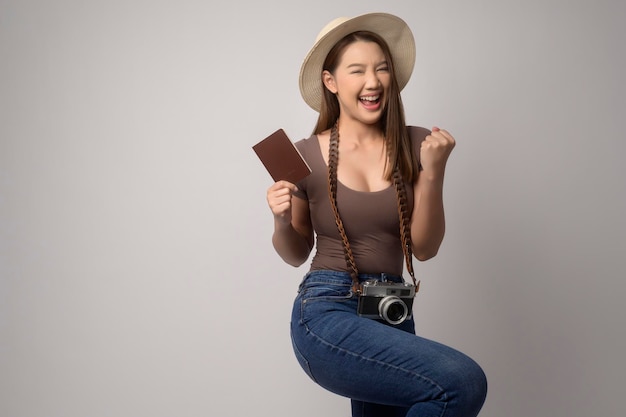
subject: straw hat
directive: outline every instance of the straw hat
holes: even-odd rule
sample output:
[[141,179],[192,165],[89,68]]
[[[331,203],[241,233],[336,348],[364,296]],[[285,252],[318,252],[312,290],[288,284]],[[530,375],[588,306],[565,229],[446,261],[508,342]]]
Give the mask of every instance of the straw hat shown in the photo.
[[415,42],[411,30],[403,20],[393,15],[384,13],[372,13],[350,18],[343,17],[335,19],[326,25],[318,35],[315,43],[305,58],[300,71],[299,83],[301,94],[307,104],[319,113],[323,94],[323,86],[321,79],[322,67],[327,55],[335,44],[344,37],[351,33],[358,31],[368,31],[376,33],[386,41],[390,49],[395,69],[395,75],[401,91],[409,81],[415,62]]

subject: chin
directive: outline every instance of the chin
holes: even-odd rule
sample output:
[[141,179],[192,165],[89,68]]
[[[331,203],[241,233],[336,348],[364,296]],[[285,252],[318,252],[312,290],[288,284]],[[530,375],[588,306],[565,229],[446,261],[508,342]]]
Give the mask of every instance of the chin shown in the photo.
[[363,117],[359,119],[362,123],[369,125],[376,125],[380,124],[382,114],[377,114],[379,115],[368,115],[367,117]]

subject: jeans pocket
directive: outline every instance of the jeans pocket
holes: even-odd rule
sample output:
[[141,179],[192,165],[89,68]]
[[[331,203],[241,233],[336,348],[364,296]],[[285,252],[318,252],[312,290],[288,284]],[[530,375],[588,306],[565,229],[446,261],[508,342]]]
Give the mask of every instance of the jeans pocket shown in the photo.
[[300,305],[300,315],[299,320],[301,324],[308,325],[310,321],[321,317],[330,312],[345,308],[345,303],[351,300],[353,294],[349,285],[339,285],[324,283],[317,283],[307,287],[300,293],[298,301]]
[[314,301],[340,301],[348,299],[352,297],[351,285],[346,285],[326,283],[312,283],[303,288],[300,295],[302,302],[306,303]]

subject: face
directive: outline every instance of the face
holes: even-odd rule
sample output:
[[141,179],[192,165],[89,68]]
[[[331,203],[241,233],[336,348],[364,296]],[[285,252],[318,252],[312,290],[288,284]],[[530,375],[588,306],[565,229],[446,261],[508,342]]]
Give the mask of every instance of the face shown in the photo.
[[366,124],[373,124],[378,122],[383,112],[390,83],[390,76],[389,67],[383,52],[379,45],[373,42],[361,41],[356,41],[345,48],[336,68],[332,74],[328,71],[324,71],[323,80],[327,89],[337,96],[342,118],[346,117],[357,120]]

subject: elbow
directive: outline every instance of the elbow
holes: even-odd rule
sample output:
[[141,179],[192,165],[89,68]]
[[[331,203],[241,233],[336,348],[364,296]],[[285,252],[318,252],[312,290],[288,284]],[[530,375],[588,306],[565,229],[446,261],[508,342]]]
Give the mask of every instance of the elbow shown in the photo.
[[287,259],[283,258],[283,261],[289,265],[295,267],[295,268],[299,267],[305,263],[306,259],[300,260],[302,259]]
[[425,252],[414,253],[415,257],[420,261],[423,262],[433,258],[437,255],[437,251],[433,251],[429,252],[423,251]]
[[420,242],[413,242],[412,247],[413,253],[416,259],[423,262],[433,258],[438,254],[440,248],[443,241],[443,234],[442,234],[436,238]]
[[439,245],[431,247],[424,247],[420,248],[413,246],[413,254],[417,260],[423,262],[433,258],[438,254]]
[[308,259],[311,251],[308,246],[306,248],[302,247],[301,250],[291,251],[277,251],[284,262],[289,265],[297,268],[304,264]]

